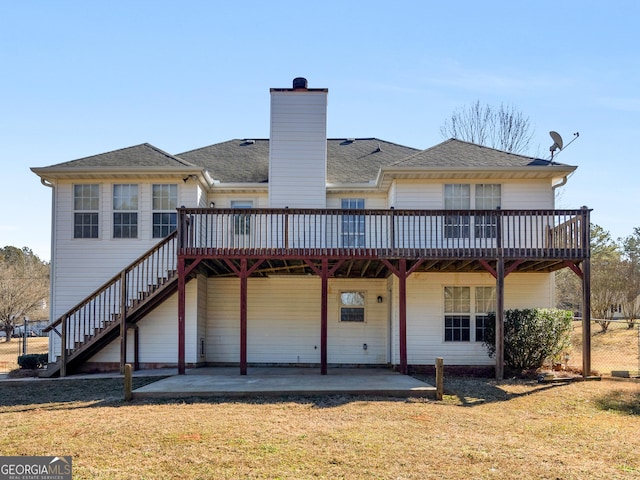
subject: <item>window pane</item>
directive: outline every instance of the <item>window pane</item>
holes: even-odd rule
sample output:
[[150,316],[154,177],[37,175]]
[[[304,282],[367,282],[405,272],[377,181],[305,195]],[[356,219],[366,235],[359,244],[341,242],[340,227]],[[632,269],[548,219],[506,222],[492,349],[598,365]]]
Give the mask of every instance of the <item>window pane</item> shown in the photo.
[[445,312],[450,313],[466,313],[470,312],[470,287],[445,287],[444,290]]
[[113,210],[138,210],[138,185],[113,185]]
[[364,322],[364,308],[353,308],[341,307],[341,322]]
[[445,209],[470,209],[470,184],[445,184],[445,203],[444,205]]
[[470,341],[470,316],[466,315],[447,315],[445,318],[445,341]]
[[486,339],[487,327],[489,323],[489,317],[486,315],[476,315],[476,338],[475,338],[477,342],[482,342]]
[[177,185],[173,184],[157,184],[152,186],[152,210],[175,210],[177,207]]
[[496,308],[496,291],[495,287],[475,287],[475,313],[484,313],[495,312]]
[[74,185],[74,210],[99,210],[99,186],[96,184],[82,184],[80,185]]
[[342,292],[341,295],[341,304],[345,306],[364,306],[365,302],[365,297],[364,292]]
[[114,212],[114,223],[113,238],[137,238],[137,213],[120,213]]
[[[342,246],[345,248],[361,248],[365,246],[365,217],[362,215],[343,215],[341,222],[341,229]],[[352,209],[350,210],[364,209],[365,202],[363,198],[346,198],[341,200],[341,205],[342,209]]]
[[495,209],[501,205],[501,184],[477,184],[475,190],[476,209]]
[[162,238],[167,236],[171,233],[176,230],[177,222],[177,213],[153,213],[153,238]]
[[74,213],[74,238],[98,238],[98,213]]

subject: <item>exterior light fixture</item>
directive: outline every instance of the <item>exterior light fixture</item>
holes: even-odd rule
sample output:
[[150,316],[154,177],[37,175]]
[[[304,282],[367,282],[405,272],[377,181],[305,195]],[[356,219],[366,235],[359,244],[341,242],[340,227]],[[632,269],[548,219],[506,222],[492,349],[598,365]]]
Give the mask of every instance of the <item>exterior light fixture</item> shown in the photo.
[[380,303],[384,302],[383,301],[383,297],[382,296],[378,296],[377,298],[377,302]]

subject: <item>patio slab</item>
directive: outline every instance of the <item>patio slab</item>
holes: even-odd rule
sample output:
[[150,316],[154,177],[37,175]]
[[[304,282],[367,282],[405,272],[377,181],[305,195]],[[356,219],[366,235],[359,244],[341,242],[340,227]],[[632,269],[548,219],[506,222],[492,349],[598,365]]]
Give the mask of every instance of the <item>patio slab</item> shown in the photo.
[[250,367],[247,375],[240,375],[238,367],[214,367],[187,370],[186,375],[175,375],[144,386],[133,391],[133,398],[165,397],[176,398],[196,396],[221,396],[244,397],[294,395],[321,395],[344,394],[403,397],[426,397],[435,398],[435,387],[410,376],[400,374],[387,369],[343,368],[330,368],[327,375],[321,375],[318,368]]

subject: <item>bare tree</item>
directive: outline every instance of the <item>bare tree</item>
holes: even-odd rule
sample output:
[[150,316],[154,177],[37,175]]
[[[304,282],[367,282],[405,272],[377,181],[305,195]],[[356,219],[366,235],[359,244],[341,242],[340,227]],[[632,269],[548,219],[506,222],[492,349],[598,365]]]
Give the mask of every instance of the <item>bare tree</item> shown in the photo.
[[623,277],[621,308],[624,318],[626,318],[629,328],[633,328],[635,324],[636,319],[640,318],[640,227],[635,227],[633,234],[619,241],[622,245],[624,259],[622,263],[621,273]]
[[14,328],[24,317],[42,306],[47,298],[49,287],[49,266],[38,258],[30,249],[26,248],[21,250],[14,247],[6,247],[0,250],[0,329],[6,333],[6,341],[10,341]]
[[528,117],[526,117],[513,106],[501,104],[499,108],[481,104],[479,100],[470,105],[454,112],[451,117],[447,119],[441,127],[441,133],[444,138],[453,138],[513,153],[522,153],[528,150],[534,133]]
[[592,313],[600,327],[602,332],[606,332],[618,307],[622,302],[622,294],[624,282],[621,272],[622,264],[622,255],[619,245],[611,238],[610,233],[597,225],[591,224],[591,303]]

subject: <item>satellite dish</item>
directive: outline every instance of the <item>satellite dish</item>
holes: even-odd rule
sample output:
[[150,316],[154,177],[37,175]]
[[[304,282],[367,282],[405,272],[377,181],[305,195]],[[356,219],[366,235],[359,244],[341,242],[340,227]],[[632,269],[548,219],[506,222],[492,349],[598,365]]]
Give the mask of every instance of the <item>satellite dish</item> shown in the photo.
[[558,133],[554,131],[550,131],[549,134],[554,142],[552,146],[550,148],[551,155],[551,159],[553,160],[553,156],[556,150],[562,150],[563,146],[563,142],[562,138]]
[[556,147],[561,150],[562,150],[563,146],[563,142],[562,138],[558,133],[554,131],[550,131],[549,133],[554,142]]

